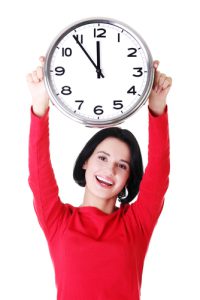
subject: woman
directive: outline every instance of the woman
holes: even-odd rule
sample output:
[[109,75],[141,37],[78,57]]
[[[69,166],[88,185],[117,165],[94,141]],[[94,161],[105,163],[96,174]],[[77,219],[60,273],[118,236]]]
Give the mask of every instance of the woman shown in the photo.
[[[49,149],[49,98],[44,85],[43,73],[44,57],[40,57],[41,65],[34,71],[27,75],[27,81],[32,97],[29,154],[29,166],[30,172],[29,183],[34,195],[34,206],[38,219],[46,237],[55,270],[58,300],[139,300],[141,286],[143,265],[151,235],[162,209],[164,202],[164,195],[168,187],[169,165],[169,141],[166,99],[172,83],[171,79],[157,70],[159,62],[154,61],[155,75],[153,87],[149,97],[149,143],[148,164],[143,176],[142,159],[137,141],[130,132],[116,127],[100,130],[86,145],[77,159],[74,169],[74,178],[77,183],[85,187],[83,203],[78,207],[62,203],[58,194],[58,189],[51,164]],[[120,208],[116,207],[117,198],[121,203]],[[137,200],[130,204],[133,199],[138,192]]]

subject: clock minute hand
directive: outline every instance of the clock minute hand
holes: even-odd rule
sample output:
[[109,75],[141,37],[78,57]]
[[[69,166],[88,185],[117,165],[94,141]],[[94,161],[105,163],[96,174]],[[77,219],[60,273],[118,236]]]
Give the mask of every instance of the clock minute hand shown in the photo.
[[101,71],[102,70],[98,71],[98,70],[97,66],[88,53],[82,45],[78,40],[78,36],[77,38],[74,34],[73,37],[76,41],[77,43],[86,55],[95,68],[97,72],[99,72],[100,76],[104,77],[104,76]]
[[97,78],[101,78],[101,73],[102,75],[101,71],[100,60],[100,41],[97,41],[96,43],[97,57],[97,69],[96,70],[97,74]]

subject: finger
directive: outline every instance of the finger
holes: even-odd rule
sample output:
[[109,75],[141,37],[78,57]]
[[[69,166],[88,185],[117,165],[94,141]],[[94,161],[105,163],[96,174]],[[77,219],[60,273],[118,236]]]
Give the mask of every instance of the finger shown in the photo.
[[42,66],[44,66],[45,62],[45,57],[44,56],[40,56],[39,58],[39,62],[40,61]]
[[33,81],[32,74],[30,72],[29,75],[28,73],[26,77],[27,81],[27,82],[32,83],[33,83]]
[[157,89],[158,79],[160,75],[160,72],[157,70],[160,63],[159,60],[155,60],[154,62],[153,60],[154,75],[154,81],[153,88],[157,93]]
[[154,88],[156,92],[157,90],[158,84],[160,76],[160,72],[159,71],[155,71],[154,80],[153,88]]
[[167,78],[165,74],[161,73],[158,80],[157,91],[157,92],[161,92],[161,91],[163,88],[163,84],[166,78]]
[[161,86],[162,86],[167,77],[166,74],[162,73],[161,73],[158,81],[158,85]]
[[167,77],[169,84],[170,87],[172,84],[172,78],[171,77]]
[[153,62],[153,66],[156,71],[160,63],[158,60],[156,60]]
[[43,68],[40,66],[38,66],[36,70],[38,79],[41,80],[43,80]]
[[163,84],[162,88],[165,89],[166,89],[172,85],[172,78],[170,77],[166,77],[166,78]]
[[34,83],[38,83],[39,81],[39,79],[37,75],[37,71],[33,71],[32,74],[32,78]]

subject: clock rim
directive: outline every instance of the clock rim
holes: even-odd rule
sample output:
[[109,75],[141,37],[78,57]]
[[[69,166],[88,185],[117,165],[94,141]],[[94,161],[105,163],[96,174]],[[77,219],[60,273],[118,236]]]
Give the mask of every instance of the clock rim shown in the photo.
[[[153,59],[151,53],[147,44],[140,34],[134,29],[125,23],[121,21],[112,18],[104,17],[93,17],[91,18],[87,18],[77,21],[66,27],[54,38],[49,47],[46,54],[46,58],[44,66],[44,82],[51,101],[53,105],[55,105],[58,110],[71,119],[88,127],[93,127],[102,128],[120,124],[139,110],[147,101],[149,95],[153,86],[154,76]],[[68,33],[82,26],[95,23],[103,23],[113,25],[118,27],[124,30],[129,34],[133,33],[134,38],[136,36],[139,41],[143,46],[145,50],[145,55],[147,62],[147,67],[148,71],[147,76],[147,81],[143,92],[139,99],[137,104],[123,114],[119,116],[102,120],[93,120],[86,117],[80,115],[76,115],[68,109],[64,109],[59,100],[53,92],[51,86],[49,77],[49,71],[51,59],[57,45]]]

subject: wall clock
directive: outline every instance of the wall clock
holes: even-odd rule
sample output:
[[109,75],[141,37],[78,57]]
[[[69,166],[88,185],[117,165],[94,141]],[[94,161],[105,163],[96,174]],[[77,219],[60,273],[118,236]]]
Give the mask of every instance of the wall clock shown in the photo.
[[48,50],[44,67],[46,87],[52,102],[60,111],[72,119],[90,127],[105,127],[118,124],[134,113],[146,102],[152,87],[154,77],[153,62],[149,48],[143,39],[137,32],[127,25],[117,20],[106,18],[91,18],[76,22],[63,30],[53,41]]

